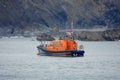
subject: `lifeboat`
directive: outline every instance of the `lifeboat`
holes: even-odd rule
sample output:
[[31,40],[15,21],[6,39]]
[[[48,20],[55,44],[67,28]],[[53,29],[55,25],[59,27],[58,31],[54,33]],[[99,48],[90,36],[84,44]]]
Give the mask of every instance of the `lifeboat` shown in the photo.
[[49,56],[75,56],[73,57],[78,56],[84,56],[85,50],[84,52],[83,45],[80,45],[78,50],[78,43],[74,40],[69,40],[65,39],[67,40],[54,40],[52,41],[48,44],[39,45],[38,48],[37,46],[40,55]]

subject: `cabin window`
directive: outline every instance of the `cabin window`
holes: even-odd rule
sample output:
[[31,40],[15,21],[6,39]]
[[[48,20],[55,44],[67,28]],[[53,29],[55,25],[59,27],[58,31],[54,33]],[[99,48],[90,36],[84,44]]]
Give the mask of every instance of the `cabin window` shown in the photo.
[[51,42],[51,46],[60,46],[62,44],[59,42]]

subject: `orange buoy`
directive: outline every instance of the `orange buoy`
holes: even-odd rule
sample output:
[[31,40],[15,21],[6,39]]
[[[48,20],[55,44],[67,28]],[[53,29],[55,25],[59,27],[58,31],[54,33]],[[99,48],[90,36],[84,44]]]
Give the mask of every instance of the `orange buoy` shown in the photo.
[[84,50],[84,46],[82,45],[80,45],[79,48],[80,50]]

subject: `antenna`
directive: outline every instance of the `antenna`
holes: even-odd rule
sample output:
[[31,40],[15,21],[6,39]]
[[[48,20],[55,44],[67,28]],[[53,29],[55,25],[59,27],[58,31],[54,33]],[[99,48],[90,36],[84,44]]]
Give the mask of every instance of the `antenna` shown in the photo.
[[71,23],[71,28],[70,33],[73,34],[73,19]]

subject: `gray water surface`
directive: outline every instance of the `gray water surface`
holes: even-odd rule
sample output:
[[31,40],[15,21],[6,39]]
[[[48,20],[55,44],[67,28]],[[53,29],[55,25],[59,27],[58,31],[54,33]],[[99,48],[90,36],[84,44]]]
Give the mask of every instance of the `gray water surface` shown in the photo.
[[37,50],[36,46],[40,44],[38,43],[40,42],[34,41],[28,38],[12,39],[6,39],[2,38],[4,39],[0,39],[0,80],[120,80],[120,43],[119,41],[113,42],[89,42],[79,41],[79,44],[83,44],[86,52],[84,57],[61,57],[43,56],[36,56]]

